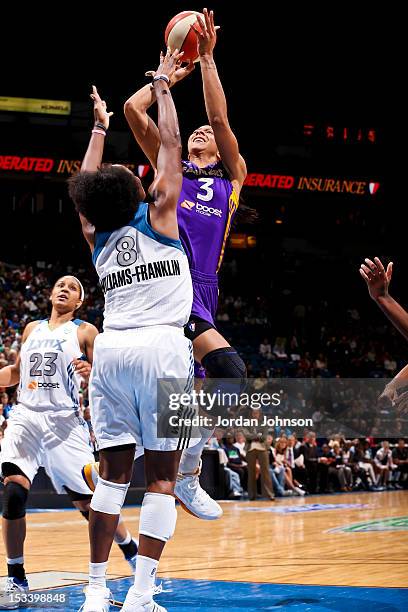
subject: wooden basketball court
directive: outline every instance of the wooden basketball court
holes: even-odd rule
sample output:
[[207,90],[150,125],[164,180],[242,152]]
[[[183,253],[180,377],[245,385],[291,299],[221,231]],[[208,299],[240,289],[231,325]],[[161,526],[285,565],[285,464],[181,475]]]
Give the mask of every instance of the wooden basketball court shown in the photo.
[[[223,502],[224,515],[221,520],[210,522],[198,520],[178,508],[178,522],[175,536],[166,547],[159,569],[159,576],[170,578],[306,585],[336,585],[370,587],[408,587],[407,531],[408,527],[408,491],[377,493],[355,493],[290,499],[286,498],[271,502]],[[86,523],[77,511],[50,512],[27,514],[28,529],[25,553],[27,573],[50,572],[88,573],[88,539]],[[118,548],[114,544],[108,570],[111,577],[130,575],[130,570]],[[140,508],[133,507],[124,510],[123,515],[132,533],[137,535]],[[1,543],[1,553],[4,559],[4,547]]]

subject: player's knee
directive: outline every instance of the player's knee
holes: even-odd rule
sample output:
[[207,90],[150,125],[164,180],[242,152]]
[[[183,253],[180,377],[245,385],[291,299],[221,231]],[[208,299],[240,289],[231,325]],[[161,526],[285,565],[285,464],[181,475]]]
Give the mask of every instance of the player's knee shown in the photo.
[[132,475],[136,444],[128,444],[113,447],[109,447],[100,451],[99,476],[105,480],[114,483],[118,483],[123,485],[130,481]]
[[156,493],[166,495],[173,495],[174,491],[175,482],[171,481],[163,480],[156,480],[156,481],[148,483],[147,492]]
[[89,511],[90,507],[91,497],[87,500],[84,500],[73,502],[75,506],[84,517],[86,518],[88,517],[84,515],[89,515]]
[[90,501],[92,497],[92,493],[86,494],[77,492],[64,485],[63,487],[65,491],[70,499],[74,504],[78,508],[83,505],[89,504]]
[[217,396],[221,393],[223,397],[230,397],[226,404],[224,400],[220,403],[216,403],[212,406],[210,415],[213,417],[225,416],[225,410],[233,405],[236,397],[244,390],[246,382],[246,367],[243,361],[236,351],[231,347],[224,347],[210,352],[201,360],[208,376],[205,383],[205,390]]
[[140,515],[139,532],[140,534],[165,542],[166,542],[174,535],[177,519],[177,512],[175,506],[175,498],[171,495],[164,494],[153,492],[147,492],[144,496]]
[[214,378],[225,378],[229,379],[234,378],[245,378],[247,373],[245,364],[233,347],[225,347],[208,352],[202,359],[202,363],[209,377]]
[[8,480],[4,487],[3,502],[3,509],[2,513],[4,518],[8,520],[17,520],[25,517],[26,511],[26,506],[28,494],[28,490],[19,483]]
[[125,500],[130,483],[122,484],[105,480],[103,478],[99,477],[97,485],[94,492],[90,506],[92,510],[108,514],[116,515],[120,513],[122,507]]

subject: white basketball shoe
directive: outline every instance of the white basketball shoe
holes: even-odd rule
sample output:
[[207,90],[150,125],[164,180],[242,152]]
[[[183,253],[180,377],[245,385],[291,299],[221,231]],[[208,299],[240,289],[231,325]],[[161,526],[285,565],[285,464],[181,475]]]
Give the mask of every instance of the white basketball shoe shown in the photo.
[[27,580],[21,581],[12,577],[8,577],[5,584],[4,590],[0,594],[0,610],[13,610],[22,607],[26,607],[30,604],[24,602],[24,598],[29,592],[29,588]]
[[156,603],[152,598],[152,593],[141,593],[137,591],[133,584],[130,588],[127,594],[122,608],[122,612],[167,612],[166,608],[163,607]]
[[195,472],[191,473],[178,473],[174,492],[175,496],[185,510],[198,518],[205,520],[215,520],[220,518],[223,513],[221,506],[206,493],[202,488],[199,481],[199,476],[201,472],[202,461]]
[[109,589],[99,586],[94,587],[88,586],[85,590],[86,599],[84,603],[79,610],[79,612],[109,612],[110,606],[111,593]]

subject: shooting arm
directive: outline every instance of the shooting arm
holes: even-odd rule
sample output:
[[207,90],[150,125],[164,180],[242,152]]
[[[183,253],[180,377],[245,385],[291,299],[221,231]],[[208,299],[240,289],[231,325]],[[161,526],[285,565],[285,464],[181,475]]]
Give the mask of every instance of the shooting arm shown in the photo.
[[387,317],[400,333],[408,340],[408,312],[394,299],[387,293],[386,295],[377,297],[375,301]]
[[156,124],[146,112],[156,100],[154,88],[149,84],[141,88],[126,101],[124,107],[124,114],[137,142],[149,160],[155,171],[157,166],[157,161],[160,145],[160,133]]
[[246,167],[245,162],[239,152],[238,142],[229,124],[227,110],[227,102],[214,59],[212,54],[206,55],[200,57],[205,105],[207,114],[208,120],[213,130],[216,143],[223,163],[227,169],[231,179],[238,182],[240,188],[244,181],[246,174]]
[[158,126],[161,142],[157,159],[157,174],[150,191],[154,199],[154,206],[151,210],[151,219],[154,229],[174,239],[178,239],[178,229],[176,211],[177,204],[181,189],[182,181],[181,152],[181,141],[176,110],[167,84],[162,80],[156,80],[154,85],[158,103]]

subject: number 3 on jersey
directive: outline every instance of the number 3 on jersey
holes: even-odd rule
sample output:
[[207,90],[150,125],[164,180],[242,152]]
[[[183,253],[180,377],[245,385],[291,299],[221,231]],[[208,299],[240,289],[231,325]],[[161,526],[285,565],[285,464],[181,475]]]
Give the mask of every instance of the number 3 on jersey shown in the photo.
[[210,178],[199,178],[198,181],[202,184],[200,188],[201,189],[205,191],[205,194],[197,193],[197,199],[199,199],[203,201],[208,202],[213,198],[214,192],[214,191],[211,186],[214,182],[214,179]]

